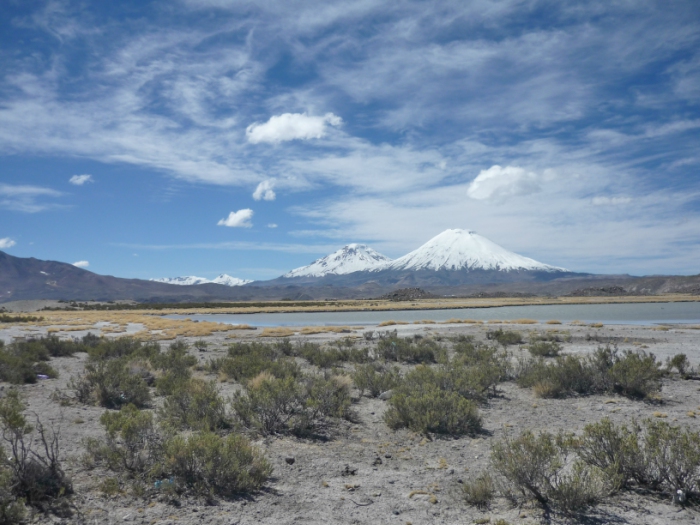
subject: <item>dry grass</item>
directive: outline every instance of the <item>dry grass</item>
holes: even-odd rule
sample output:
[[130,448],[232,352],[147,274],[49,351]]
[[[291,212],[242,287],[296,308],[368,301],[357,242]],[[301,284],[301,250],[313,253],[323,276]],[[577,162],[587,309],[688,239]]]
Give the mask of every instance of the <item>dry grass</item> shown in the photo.
[[299,330],[300,335],[309,335],[325,333],[348,333],[354,330],[363,329],[364,327],[335,326],[334,326],[321,326],[317,327],[304,327]]
[[602,323],[593,323],[589,325],[589,326],[593,328],[600,328],[604,327],[604,324]]
[[378,327],[392,326],[395,325],[405,325],[409,324],[408,322],[404,321],[398,321],[390,320],[388,321],[384,321],[378,324]]
[[452,318],[447,320],[440,323],[441,324],[483,324],[483,322],[481,321],[470,319],[464,319]]
[[561,321],[557,320],[550,320],[546,321],[546,324],[553,325],[561,325],[562,323]]
[[501,324],[504,322],[500,320],[490,320],[486,322],[489,324]]
[[435,321],[431,320],[416,320],[418,321],[414,321],[413,324],[437,324]]
[[536,324],[539,322],[538,321],[531,319],[515,319],[517,320],[508,321],[509,323],[514,324],[525,324],[523,325],[530,324]]
[[259,337],[288,337],[292,336],[296,333],[293,329],[286,327],[271,327],[267,328],[264,328]]

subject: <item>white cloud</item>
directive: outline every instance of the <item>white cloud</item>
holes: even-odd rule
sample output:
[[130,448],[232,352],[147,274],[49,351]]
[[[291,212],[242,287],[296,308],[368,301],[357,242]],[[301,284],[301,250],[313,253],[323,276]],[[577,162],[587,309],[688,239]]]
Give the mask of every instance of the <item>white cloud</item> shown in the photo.
[[253,194],[253,198],[257,201],[261,200],[271,201],[276,199],[276,195],[273,189],[275,181],[273,180],[267,180],[259,183],[256,189]]
[[541,189],[540,184],[540,177],[536,174],[532,172],[528,172],[522,168],[514,166],[507,166],[504,168],[498,165],[495,165],[486,170],[482,170],[469,186],[467,190],[468,197],[479,200],[501,199],[517,195],[525,195],[537,192]]
[[220,226],[235,227],[251,227],[252,225],[251,221],[253,214],[253,210],[249,209],[242,209],[235,212],[232,211],[227,218],[221,220],[216,224]]
[[613,206],[629,204],[633,200],[628,197],[605,197],[599,196],[592,199],[592,204],[598,206]]
[[89,262],[85,260],[79,260],[81,261],[74,262],[73,265],[80,268],[85,268],[89,267]]
[[310,116],[305,113],[285,113],[278,116],[273,116],[265,123],[254,123],[247,127],[246,132],[248,141],[252,143],[276,143],[298,139],[306,140],[322,138],[326,133],[326,124],[333,126],[338,126],[342,124],[342,119],[332,113],[328,113],[322,117]]
[[268,223],[268,228],[269,228],[273,229],[278,227],[279,226],[275,223],[270,223],[269,225]]
[[5,249],[10,248],[16,245],[16,242],[12,239],[8,237],[4,238],[0,238],[0,249]]
[[81,186],[88,182],[92,183],[94,181],[91,174],[83,174],[81,175],[73,175],[69,180],[70,183],[74,185]]
[[57,197],[62,195],[62,193],[48,188],[26,185],[12,185],[0,183],[0,208],[6,208],[12,210],[33,213],[45,210],[54,207],[58,205],[38,202],[41,197]]

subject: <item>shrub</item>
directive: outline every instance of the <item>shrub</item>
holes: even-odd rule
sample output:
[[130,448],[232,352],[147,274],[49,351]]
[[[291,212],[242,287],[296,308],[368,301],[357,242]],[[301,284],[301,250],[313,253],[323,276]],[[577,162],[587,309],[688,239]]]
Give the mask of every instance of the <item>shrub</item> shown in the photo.
[[539,342],[530,343],[527,348],[531,355],[535,357],[554,357],[558,356],[561,350],[561,345],[558,343],[550,341],[537,341]]
[[95,403],[106,408],[119,408],[125,405],[132,404],[140,408],[148,406],[151,399],[147,384],[139,370],[130,368],[128,358],[101,360],[86,363],[84,374],[71,381],[70,385],[74,390],[77,398],[81,403],[91,404]]
[[569,448],[565,436],[555,436],[545,431],[537,436],[526,430],[516,439],[507,438],[494,444],[491,451],[491,463],[493,470],[505,479],[511,495],[524,499],[533,499],[545,507],[553,505],[565,512],[576,512],[598,503],[608,491],[603,473],[598,469],[579,461],[574,461],[573,466],[567,470]]
[[132,476],[148,472],[158,460],[160,453],[161,437],[157,432],[154,425],[153,417],[150,412],[141,411],[135,406],[130,403],[117,412],[105,412],[99,420],[106,430],[106,441],[88,440],[87,445],[87,460],[92,462],[105,463],[112,470],[118,472],[127,472]]
[[154,342],[147,343],[132,337],[119,337],[121,338],[111,339],[100,338],[99,343],[93,346],[89,344],[85,346],[91,361],[99,361],[127,357],[148,359],[151,357],[160,353],[160,346]]
[[481,430],[481,420],[475,403],[452,389],[449,376],[442,370],[437,370],[424,366],[420,366],[407,374],[399,386],[395,388],[389,402],[389,408],[385,414],[385,420],[390,427],[395,429],[405,427],[417,432],[425,433],[430,432],[445,434],[473,434]]
[[297,376],[301,373],[298,366],[292,359],[287,358],[293,351],[291,343],[287,341],[276,344],[265,344],[256,342],[248,343],[236,343],[229,346],[228,357],[210,360],[207,367],[210,372],[219,372],[237,381],[253,378],[263,372],[267,372],[276,377]]
[[584,394],[612,392],[634,398],[642,398],[647,397],[659,391],[661,387],[660,379],[664,373],[652,353],[624,351],[621,356],[614,347],[599,348],[592,356],[585,357],[573,356],[557,357],[553,363],[547,363],[541,358],[521,360],[517,376],[517,383],[523,387],[532,387],[539,396],[546,397],[562,397],[574,394]]
[[26,342],[16,343],[0,347],[0,381],[5,381],[14,384],[35,383],[39,374],[45,375],[49,377],[57,377],[58,373],[47,363],[50,354],[44,345],[36,341],[30,341]]
[[355,371],[352,375],[353,382],[360,391],[361,396],[367,391],[371,397],[377,397],[382,393],[392,389],[397,386],[400,380],[400,374],[397,367],[391,368],[385,365],[378,363],[370,363],[356,366]]
[[200,495],[209,496],[213,495],[228,496],[259,490],[272,473],[272,467],[257,449],[251,446],[247,439],[234,433],[224,437],[211,433],[193,434],[189,437],[175,436],[164,443],[163,455],[158,467],[161,477],[171,477],[179,488]]
[[[0,474],[5,481],[4,495],[0,495],[0,506],[4,514],[17,515],[22,500],[35,507],[44,508],[52,505],[55,500],[72,494],[72,484],[65,474],[59,461],[60,433],[53,429],[49,430],[37,419],[34,426],[28,423],[23,413],[25,407],[16,390],[10,390],[0,401],[0,425],[2,429],[2,439],[8,446],[9,459],[3,454],[0,466]],[[12,496],[7,495],[8,485]]]
[[491,340],[495,340],[503,346],[513,345],[517,344],[521,344],[523,341],[521,333],[516,331],[505,331],[502,329],[498,329],[496,330],[487,332],[487,339]]
[[26,514],[24,500],[16,496],[13,491],[13,485],[12,472],[6,464],[6,456],[2,446],[0,449],[0,525],[12,525],[22,523]]
[[686,354],[681,353],[673,356],[668,362],[668,369],[676,368],[676,369],[680,375],[685,377],[690,370],[691,366]]
[[150,363],[154,368],[163,372],[162,376],[157,378],[155,382],[158,394],[163,395],[168,395],[173,393],[190,380],[191,374],[191,367],[197,364],[197,358],[188,354],[188,345],[182,342],[177,342],[170,345],[167,351],[153,355],[150,359]]
[[328,417],[348,417],[350,403],[349,382],[338,376],[327,377],[307,376],[297,379],[291,376],[277,378],[267,373],[263,373],[247,383],[245,392],[236,393],[232,399],[232,407],[245,426],[256,429],[264,435],[289,432],[299,435],[311,434],[326,426]]
[[492,477],[487,473],[483,473],[472,481],[464,482],[461,487],[463,496],[467,504],[483,509],[488,508],[495,494],[495,488]]
[[219,395],[214,382],[208,382],[198,379],[190,379],[183,383],[179,383],[176,389],[167,396],[158,412],[163,424],[168,427],[175,429],[203,430],[210,431],[229,427],[224,402]]
[[436,363],[440,357],[446,354],[446,350],[433,340],[429,339],[423,339],[416,341],[410,338],[399,338],[395,336],[380,339],[376,347],[376,353],[379,358],[389,361],[393,361],[409,363]]
[[629,428],[625,425],[616,426],[606,418],[598,423],[587,426],[577,444],[580,457],[588,464],[598,467],[607,473],[621,488],[634,484],[652,490],[673,494],[680,490],[689,495],[698,493],[700,476],[700,433],[669,424],[658,420],[646,420],[640,424],[633,422]]

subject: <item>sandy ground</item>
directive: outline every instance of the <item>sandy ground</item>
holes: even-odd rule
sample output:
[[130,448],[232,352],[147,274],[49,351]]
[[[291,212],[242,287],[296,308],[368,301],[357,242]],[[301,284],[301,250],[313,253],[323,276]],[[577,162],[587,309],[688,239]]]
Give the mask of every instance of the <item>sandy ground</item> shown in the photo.
[[[387,402],[364,397],[352,406],[359,417],[357,423],[339,422],[332,440],[323,442],[285,437],[274,437],[255,441],[274,466],[274,474],[263,491],[249,498],[206,504],[202,501],[182,499],[177,507],[159,496],[144,500],[126,494],[107,498],[96,487],[108,473],[83,469],[77,459],[83,452],[81,441],[86,437],[103,435],[98,419],[105,409],[73,403],[63,407],[51,398],[54,392],[69,392],[69,380],[81,372],[87,355],[79,354],[74,357],[52,359],[52,365],[61,373],[59,378],[20,387],[30,407],[42,421],[60,425],[63,458],[76,490],[74,501],[82,516],[64,520],[54,517],[37,517],[40,523],[232,524],[415,524],[467,524],[488,518],[492,524],[501,518],[512,524],[546,523],[541,510],[534,506],[512,507],[505,499],[497,499],[487,512],[467,506],[459,495],[460,481],[470,479],[487,467],[490,447],[494,440],[529,429],[579,431],[606,416],[619,423],[661,412],[671,422],[700,430],[700,418],[689,417],[688,412],[700,410],[699,382],[664,379],[661,406],[614,396],[593,396],[554,400],[541,399],[509,382],[499,385],[499,395],[480,408],[486,432],[476,438],[466,437],[429,440],[408,431],[391,431],[382,420]],[[508,325],[495,325],[523,332],[554,329],[571,333],[571,341],[563,345],[566,353],[587,353],[610,341],[622,349],[646,349],[661,359],[685,352],[694,366],[700,365],[699,330],[681,326],[671,328],[646,326]],[[647,524],[688,524],[700,521],[700,513],[693,509],[683,509],[657,497],[626,494],[613,497],[588,515],[586,523]],[[355,335],[368,330],[397,330],[400,336],[420,335],[438,337],[466,334],[481,340],[494,325],[403,325],[380,328],[366,326]],[[201,362],[224,355],[231,340],[220,332],[207,336],[209,351],[202,353],[191,350]],[[2,339],[48,332],[48,328],[22,325],[0,329]],[[303,339],[322,342],[352,334],[314,334]],[[238,387],[232,383],[220,383],[221,392],[226,398]],[[243,340],[259,337],[255,330],[236,337]],[[551,523],[567,523],[565,517],[551,516]],[[372,344],[358,336],[357,345]],[[70,332],[70,336],[79,336],[86,332]],[[293,466],[284,459],[294,457]],[[10,387],[0,382],[0,390]]]

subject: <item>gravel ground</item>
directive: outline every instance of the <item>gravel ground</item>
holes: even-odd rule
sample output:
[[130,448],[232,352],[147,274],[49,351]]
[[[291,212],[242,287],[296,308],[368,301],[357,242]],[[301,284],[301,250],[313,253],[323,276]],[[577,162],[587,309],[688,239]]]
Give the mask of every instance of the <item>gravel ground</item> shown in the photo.
[[[504,499],[497,499],[489,510],[481,511],[466,505],[460,497],[460,481],[471,479],[488,467],[490,444],[506,435],[517,435],[524,429],[577,432],[606,416],[619,423],[661,412],[669,422],[700,430],[700,421],[687,413],[700,410],[699,382],[664,379],[661,404],[650,404],[615,396],[592,396],[563,399],[541,399],[509,382],[499,385],[498,395],[480,408],[486,430],[478,437],[431,439],[406,431],[391,431],[382,419],[388,403],[378,399],[361,398],[353,406],[358,420],[338,423],[330,440],[318,441],[281,437],[254,440],[274,466],[273,476],[262,492],[246,498],[208,502],[185,498],[175,503],[158,494],[145,500],[128,494],[106,497],[96,487],[108,473],[84,469],[78,459],[83,452],[82,439],[104,435],[98,419],[105,409],[73,403],[63,407],[53,398],[56,391],[69,393],[69,380],[82,372],[87,355],[79,354],[74,357],[52,359],[52,365],[61,373],[59,378],[20,387],[31,411],[44,421],[61,427],[62,456],[75,487],[74,503],[79,512],[67,520],[52,516],[37,516],[35,520],[42,523],[233,524],[272,524],[293,523],[316,524],[466,524],[489,518],[491,524],[502,518],[511,524],[567,523],[571,520],[557,515],[546,517],[536,505],[514,507]],[[585,354],[610,341],[622,349],[645,349],[663,360],[682,351],[695,367],[700,364],[699,331],[680,326],[668,329],[648,326],[609,325],[597,329],[589,326],[496,325],[523,332],[555,329],[571,333],[571,341],[564,344],[564,353]],[[692,508],[684,509],[658,497],[626,493],[612,497],[583,520],[588,523],[644,524],[696,523],[700,514]],[[492,325],[403,325],[385,328],[366,327],[361,331],[397,329],[399,336],[421,335],[442,338],[459,334],[472,335],[481,341]],[[223,355],[230,340],[214,335],[208,337],[209,351],[202,353],[191,350],[202,361]],[[0,330],[0,338],[6,340],[23,335],[45,333],[46,327],[28,332],[27,328],[9,327]],[[320,334],[303,338],[322,343],[348,334]],[[221,393],[227,398],[239,385],[220,382]],[[255,339],[255,332],[243,334],[242,339]],[[358,337],[358,345],[371,344]],[[10,386],[0,383],[0,391]]]

